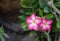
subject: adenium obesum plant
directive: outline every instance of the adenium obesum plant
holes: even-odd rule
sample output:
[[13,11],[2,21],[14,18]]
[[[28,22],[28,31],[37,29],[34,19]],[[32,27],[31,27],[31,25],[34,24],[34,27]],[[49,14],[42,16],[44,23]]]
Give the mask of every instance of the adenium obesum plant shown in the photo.
[[48,30],[48,32],[51,28],[52,24],[52,20],[47,20],[44,18],[40,18],[35,15],[36,14],[30,14],[32,15],[26,18],[26,22],[28,26],[28,30],[33,30],[38,31],[38,26],[43,32]]
[[[43,31],[47,36],[48,41],[51,41],[49,35],[48,31],[49,32],[51,30],[52,22],[52,20],[48,20],[44,17],[42,18],[38,17],[33,13],[34,14],[30,14],[32,15],[26,18],[26,22],[28,27],[28,30],[33,30],[38,31],[38,28],[42,29],[40,30]],[[46,32],[47,30],[48,32]]]

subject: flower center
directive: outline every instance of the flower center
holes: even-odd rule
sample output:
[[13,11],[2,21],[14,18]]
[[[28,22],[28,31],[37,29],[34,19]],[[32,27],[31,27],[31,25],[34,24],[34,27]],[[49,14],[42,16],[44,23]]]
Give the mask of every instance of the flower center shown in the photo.
[[45,26],[48,24],[44,23],[44,27]]
[[32,21],[35,25],[36,21],[35,20]]

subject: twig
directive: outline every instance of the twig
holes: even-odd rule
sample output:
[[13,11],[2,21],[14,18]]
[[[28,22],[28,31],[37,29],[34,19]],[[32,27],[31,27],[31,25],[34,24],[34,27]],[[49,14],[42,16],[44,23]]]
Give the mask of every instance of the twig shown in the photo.
[[50,2],[48,2],[49,7],[53,8],[60,16],[60,10],[56,8],[54,4],[53,3],[54,0],[50,0]]
[[47,40],[50,41],[51,41],[49,34],[50,30],[49,32],[44,32],[47,36]]
[[[59,21],[57,14],[59,14],[60,16],[60,10],[57,8],[56,8],[54,4],[53,5],[54,0],[50,0],[49,2],[46,0],[47,5],[53,9],[55,11],[51,11],[52,15],[53,13],[56,19],[56,21]],[[57,34],[58,34],[58,33],[57,32]]]
[[56,21],[59,21],[58,17],[55,10],[53,12],[51,9],[51,13],[54,14],[54,15],[56,19]]

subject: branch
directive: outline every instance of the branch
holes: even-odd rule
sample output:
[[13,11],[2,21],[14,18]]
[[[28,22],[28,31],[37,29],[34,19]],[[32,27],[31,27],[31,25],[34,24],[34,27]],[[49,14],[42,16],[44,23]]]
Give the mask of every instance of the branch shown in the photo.
[[49,7],[53,8],[60,16],[60,10],[56,8],[54,4],[53,5],[53,0],[50,0],[50,2],[48,2]]
[[[50,37],[48,32],[44,32],[47,36],[47,40],[50,41],[51,41]],[[50,32],[50,31],[49,30],[49,32]]]
[[54,14],[54,15],[56,19],[56,21],[59,21],[58,17],[55,10],[54,9],[54,13],[51,9],[51,13]]

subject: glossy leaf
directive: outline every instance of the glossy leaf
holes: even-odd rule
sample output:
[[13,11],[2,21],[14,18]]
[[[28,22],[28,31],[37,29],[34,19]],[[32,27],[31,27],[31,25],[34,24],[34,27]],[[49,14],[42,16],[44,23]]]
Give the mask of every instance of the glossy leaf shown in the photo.
[[33,31],[31,31],[29,35],[30,35],[31,38],[35,33],[34,31]]
[[46,18],[48,19],[52,19],[54,17],[53,14],[46,14]]
[[26,29],[27,25],[26,22],[23,21],[21,24],[22,27],[24,31],[27,31],[27,27]]
[[43,16],[43,12],[39,7],[39,15],[42,16]]
[[20,10],[21,15],[22,14],[25,14],[27,12],[24,10]]
[[18,17],[22,20],[25,20],[26,17],[22,15]]
[[43,0],[39,0],[39,7],[42,8],[44,7],[45,3],[43,3]]
[[48,6],[45,6],[43,9],[44,13],[49,13],[50,11]]
[[57,24],[57,28],[60,28],[60,21],[58,21]]

